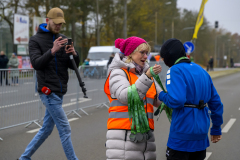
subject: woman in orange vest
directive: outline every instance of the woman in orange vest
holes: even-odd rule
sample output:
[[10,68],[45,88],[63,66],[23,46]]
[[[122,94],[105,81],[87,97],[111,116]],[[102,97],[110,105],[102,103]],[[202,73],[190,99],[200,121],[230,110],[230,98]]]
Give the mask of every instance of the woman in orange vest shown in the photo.
[[[109,116],[107,124],[108,132],[107,130],[106,152],[107,160],[115,159],[134,160],[156,160],[156,152],[155,139],[153,133],[154,129],[153,106],[158,107],[161,103],[158,99],[158,93],[160,93],[161,89],[152,77],[149,67],[146,61],[151,49],[149,45],[144,39],[137,37],[130,37],[126,39],[116,39],[115,44],[116,48],[119,48],[121,52],[116,54],[108,70],[108,77],[104,86],[104,90],[110,101]],[[136,87],[137,95],[144,103],[143,115],[147,117],[146,120],[148,124],[148,129],[147,138],[136,138],[139,140],[134,140],[130,138],[131,132],[131,126],[128,109],[128,88],[134,84]],[[155,74],[159,74],[162,69],[160,65],[156,65],[152,68]]]

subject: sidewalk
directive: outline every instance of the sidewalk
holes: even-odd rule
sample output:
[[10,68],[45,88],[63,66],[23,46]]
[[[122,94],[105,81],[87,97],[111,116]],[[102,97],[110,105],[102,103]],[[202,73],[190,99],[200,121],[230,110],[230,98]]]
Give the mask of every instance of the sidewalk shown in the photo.
[[228,75],[235,73],[240,72],[240,68],[214,68],[214,71],[210,71],[208,72],[212,79]]

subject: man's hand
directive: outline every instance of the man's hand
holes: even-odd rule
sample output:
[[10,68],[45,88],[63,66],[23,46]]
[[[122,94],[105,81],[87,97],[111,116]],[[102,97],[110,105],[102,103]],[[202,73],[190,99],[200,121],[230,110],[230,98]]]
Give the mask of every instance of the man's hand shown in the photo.
[[65,46],[65,50],[67,54],[72,53],[75,57],[77,55],[74,48],[73,43],[72,41],[72,45],[67,45]]
[[211,135],[211,141],[212,143],[216,143],[221,140],[222,136],[223,135]]
[[55,54],[60,48],[64,47],[64,46],[67,42],[69,40],[65,39],[61,40],[62,38],[63,37],[59,37],[54,41],[53,46],[53,48],[51,50],[52,55],[56,55]]

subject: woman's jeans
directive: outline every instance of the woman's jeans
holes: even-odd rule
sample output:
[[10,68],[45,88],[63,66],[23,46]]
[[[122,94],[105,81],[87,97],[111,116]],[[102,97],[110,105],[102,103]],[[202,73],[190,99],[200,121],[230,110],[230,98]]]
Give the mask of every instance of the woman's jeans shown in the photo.
[[18,78],[19,77],[15,76],[13,77],[12,78],[12,83],[14,84],[18,84]]
[[62,107],[62,102],[63,96],[59,96],[53,93],[49,94],[51,95],[40,94],[40,96],[41,100],[46,107],[45,117],[44,118],[42,127],[29,144],[26,149],[24,153],[21,155],[20,160],[31,160],[31,158],[30,158],[34,153],[36,151],[52,132],[55,124],[58,130],[62,145],[66,156],[68,160],[78,160],[78,159],[75,154],[72,144],[71,137],[71,129],[66,115]]

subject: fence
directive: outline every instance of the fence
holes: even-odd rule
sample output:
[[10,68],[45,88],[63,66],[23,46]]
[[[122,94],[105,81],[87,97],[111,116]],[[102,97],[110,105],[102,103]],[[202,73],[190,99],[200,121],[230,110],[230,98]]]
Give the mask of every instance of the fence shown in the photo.
[[[16,70],[10,69],[6,70],[0,69],[1,76],[0,91],[0,131],[2,130],[21,125],[26,125],[25,128],[32,124],[36,124],[37,126],[41,127],[40,122],[41,122],[45,112],[45,108],[42,103],[36,91],[36,75],[34,69],[14,69]],[[74,114],[81,117],[80,113],[82,112],[88,116],[86,109],[90,107],[101,107],[103,106],[108,107],[108,101],[107,97],[104,93],[103,89],[107,75],[107,71],[105,67],[101,66],[83,66],[79,68],[80,74],[87,90],[87,94],[88,98],[82,98],[83,94],[80,87],[75,72],[72,70],[68,70],[69,74],[68,89],[67,94],[64,95],[63,104],[63,108],[67,115]],[[159,75],[162,81],[165,82],[166,73],[168,68],[161,62],[158,64],[162,65],[162,71]],[[155,63],[151,62],[149,66],[153,66]],[[19,73],[19,75],[14,77],[14,73]]]

